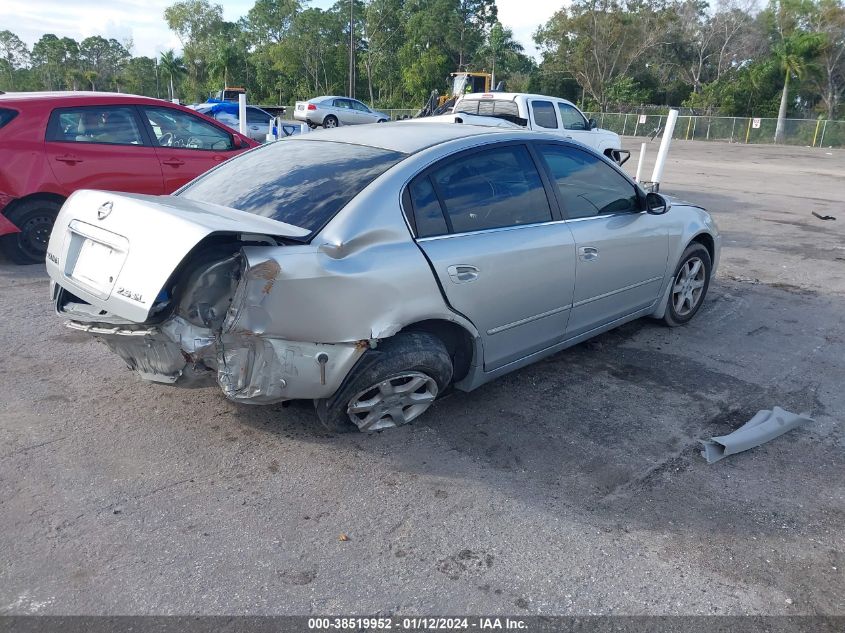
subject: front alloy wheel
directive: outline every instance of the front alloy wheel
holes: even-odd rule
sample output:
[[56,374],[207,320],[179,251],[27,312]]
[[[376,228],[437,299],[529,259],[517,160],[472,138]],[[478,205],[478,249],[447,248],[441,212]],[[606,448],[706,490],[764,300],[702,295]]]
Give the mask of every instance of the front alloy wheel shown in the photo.
[[702,244],[694,242],[684,251],[674,276],[668,303],[664,317],[666,323],[673,326],[684,324],[691,320],[701,306],[708,290],[712,265],[709,253]]
[[675,279],[672,294],[672,299],[676,313],[680,316],[686,316],[695,310],[701,300],[705,283],[705,270],[702,260],[696,256],[685,262]]

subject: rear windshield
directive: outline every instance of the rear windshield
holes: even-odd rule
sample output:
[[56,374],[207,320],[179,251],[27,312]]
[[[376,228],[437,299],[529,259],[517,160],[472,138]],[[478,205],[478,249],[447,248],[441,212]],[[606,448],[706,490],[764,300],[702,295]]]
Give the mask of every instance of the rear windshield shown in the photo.
[[[523,121],[520,117],[517,104],[513,101],[508,100],[486,99],[462,99],[456,106],[455,111],[470,114],[474,114],[490,116],[497,115],[508,120],[519,119]],[[523,122],[519,124],[525,125],[527,122]]]
[[403,153],[365,146],[336,142],[284,140],[268,144],[229,161],[189,184],[176,194],[194,200],[218,204],[266,217],[307,229],[313,235],[371,182],[405,157]]
[[5,108],[0,108],[0,128],[4,127],[8,123],[17,115],[17,111]]

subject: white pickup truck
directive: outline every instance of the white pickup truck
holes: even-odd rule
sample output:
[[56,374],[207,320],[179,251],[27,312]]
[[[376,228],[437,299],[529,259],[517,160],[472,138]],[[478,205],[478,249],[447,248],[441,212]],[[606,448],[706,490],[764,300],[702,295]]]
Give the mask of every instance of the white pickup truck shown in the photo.
[[[630,152],[621,148],[621,140],[618,134],[608,130],[599,129],[594,119],[589,119],[572,103],[564,99],[541,95],[518,93],[491,92],[464,94],[456,103],[453,109],[454,114],[462,113],[503,119],[533,130],[556,133],[584,144],[621,165],[630,157]],[[472,119],[477,124],[478,119]]]

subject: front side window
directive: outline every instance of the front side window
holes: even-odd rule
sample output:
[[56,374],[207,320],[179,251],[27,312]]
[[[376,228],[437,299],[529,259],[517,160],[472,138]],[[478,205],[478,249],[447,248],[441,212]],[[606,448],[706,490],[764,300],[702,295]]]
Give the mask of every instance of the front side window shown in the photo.
[[634,185],[599,158],[581,150],[572,147],[552,145],[542,145],[537,149],[547,164],[558,189],[565,214],[569,219],[616,213],[639,211],[638,199]]
[[152,128],[155,140],[159,146],[198,150],[227,151],[235,149],[234,140],[230,134],[223,130],[194,115],[171,108],[159,107],[144,107],[143,110]]
[[564,128],[568,130],[585,130],[589,129],[585,118],[577,109],[570,105],[563,103],[557,103],[563,125]]
[[535,101],[530,102],[534,115],[534,120],[537,126],[548,129],[558,129],[557,118],[555,112],[555,108],[551,101]]
[[265,145],[230,160],[189,184],[177,194],[189,199],[221,205],[294,225],[316,233],[338,212],[376,178],[405,157],[403,153],[365,146],[325,141],[311,141],[290,139]]
[[368,113],[370,112],[369,108],[367,108],[367,106],[360,102],[356,101],[351,101],[352,106],[355,110]]
[[261,110],[252,108],[247,108],[247,122],[250,124],[259,125],[263,125],[267,126],[269,122],[272,117],[267,113]]
[[99,144],[134,145],[142,145],[143,141],[139,125],[132,107],[98,106],[88,107],[64,108],[54,110],[48,123],[47,140],[55,142],[75,142]]
[[463,232],[544,222],[551,220],[551,212],[541,179],[527,148],[521,144],[479,151],[436,170],[430,176],[442,199],[454,232]]

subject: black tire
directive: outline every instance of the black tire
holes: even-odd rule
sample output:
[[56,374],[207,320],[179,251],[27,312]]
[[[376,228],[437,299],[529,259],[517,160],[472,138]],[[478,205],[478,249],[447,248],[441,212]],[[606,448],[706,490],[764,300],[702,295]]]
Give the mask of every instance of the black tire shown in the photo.
[[[695,316],[705,299],[709,286],[712,267],[712,262],[708,250],[701,244],[696,241],[687,246],[673,275],[671,283],[672,287],[664,316],[664,322],[671,327],[687,324]],[[681,297],[680,293],[676,294],[674,288],[681,283],[682,272],[686,267],[689,271],[690,264],[694,265],[695,261],[700,261],[703,272],[703,284],[700,288],[701,292],[688,301],[681,301],[681,310],[678,311],[676,297]]]
[[352,399],[363,392],[377,389],[377,385],[408,372],[423,374],[433,380],[437,387],[436,396],[442,394],[451,382],[453,370],[452,361],[444,344],[437,336],[423,332],[403,332],[391,338],[380,342],[376,349],[367,351],[335,394],[329,398],[314,401],[316,412],[321,423],[331,432],[340,433],[359,430],[372,431],[381,429],[360,429],[351,419],[348,409]]
[[36,199],[21,202],[5,213],[5,216],[19,228],[20,232],[3,236],[0,240],[0,247],[5,255],[16,264],[29,264],[44,263],[51,230],[62,203],[50,200]]
[[381,119],[377,120],[377,123],[385,123],[388,121],[385,119]]
[[338,120],[335,116],[331,115],[327,115],[323,121],[323,125],[324,129],[334,128],[338,127]]

